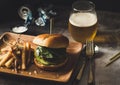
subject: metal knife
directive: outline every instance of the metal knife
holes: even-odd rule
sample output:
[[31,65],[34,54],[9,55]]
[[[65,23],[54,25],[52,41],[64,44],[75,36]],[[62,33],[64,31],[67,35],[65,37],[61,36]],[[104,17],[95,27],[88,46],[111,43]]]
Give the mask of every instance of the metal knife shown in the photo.
[[86,61],[86,59],[83,59],[83,63],[78,73],[76,78],[75,79],[73,83],[73,85],[78,85],[78,84],[82,77],[84,69],[85,69]]

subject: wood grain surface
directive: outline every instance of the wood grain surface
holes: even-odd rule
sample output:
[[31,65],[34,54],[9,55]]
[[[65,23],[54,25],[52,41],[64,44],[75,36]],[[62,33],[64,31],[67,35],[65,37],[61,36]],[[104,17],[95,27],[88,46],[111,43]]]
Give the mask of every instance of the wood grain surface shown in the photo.
[[[82,48],[82,44],[80,43],[70,42],[69,47],[68,45],[67,52],[68,60],[65,66],[56,71],[46,71],[42,70],[35,65],[34,63],[30,63],[30,64],[27,68],[26,70],[18,70],[17,74],[14,70],[15,69],[9,69],[5,67],[0,67],[0,72],[2,73],[11,74],[11,76],[14,75],[18,76],[19,78],[20,76],[27,77],[41,79],[49,80],[54,81],[64,82],[68,82],[74,70],[76,63],[76,62],[79,57],[80,52]],[[1,38],[0,41],[1,45],[0,43],[0,49],[4,48],[6,45],[7,47],[6,43],[3,42],[3,38],[5,38],[6,42],[9,43],[12,41],[16,41],[19,37],[20,35],[20,39],[26,42],[30,42],[32,49],[35,50],[37,46],[34,44],[32,42],[35,36],[26,35],[22,34],[21,35],[13,33],[7,32],[5,33],[3,33],[0,38]],[[33,55],[32,57],[34,57]]]

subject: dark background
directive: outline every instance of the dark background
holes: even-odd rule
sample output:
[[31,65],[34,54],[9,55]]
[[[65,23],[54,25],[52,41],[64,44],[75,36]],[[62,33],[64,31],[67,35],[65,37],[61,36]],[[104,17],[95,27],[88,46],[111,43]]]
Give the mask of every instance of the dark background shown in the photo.
[[[45,6],[43,5],[48,6],[49,4],[53,4],[55,8],[56,7],[61,6],[71,7],[71,4],[75,1],[77,0],[0,0],[0,23],[2,23],[13,20],[17,20],[20,19],[17,12],[19,8],[23,5],[30,5],[33,11],[36,11],[38,7]],[[89,0],[94,2],[96,6],[96,10],[110,11],[115,12],[120,12],[120,0]]]

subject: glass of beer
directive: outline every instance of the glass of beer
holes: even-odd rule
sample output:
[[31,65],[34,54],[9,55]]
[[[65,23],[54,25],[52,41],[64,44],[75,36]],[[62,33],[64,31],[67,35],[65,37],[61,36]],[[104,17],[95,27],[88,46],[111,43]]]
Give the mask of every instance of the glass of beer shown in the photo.
[[93,2],[87,1],[78,1],[74,3],[73,3],[72,7],[72,11],[70,15],[69,20],[68,26],[69,32],[74,40],[80,42],[84,44],[87,42],[85,41],[92,41],[94,38],[97,32],[97,27],[98,25],[97,20],[98,22],[96,13],[95,8],[95,6]]

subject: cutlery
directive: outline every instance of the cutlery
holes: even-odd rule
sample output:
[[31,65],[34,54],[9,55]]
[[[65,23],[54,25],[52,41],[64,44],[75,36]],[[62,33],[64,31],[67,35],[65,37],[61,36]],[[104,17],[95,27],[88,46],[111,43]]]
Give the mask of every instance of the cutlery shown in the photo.
[[79,80],[83,77],[82,76],[86,63],[86,61],[83,61],[83,63],[81,69],[80,69],[76,78],[78,80]]
[[81,79],[85,68],[86,62],[86,60],[84,60],[82,65],[77,75],[77,76],[74,81],[72,85],[78,85],[78,84]]
[[92,62],[93,64],[92,60],[95,52],[93,51],[95,51],[94,46],[94,45],[93,41],[86,41],[86,54],[88,57],[90,62],[90,66],[88,80],[88,85],[90,85],[94,83],[94,78],[93,73]]
[[72,85],[78,85],[78,84],[80,81],[83,75],[84,70],[86,65],[86,56],[83,55],[85,55],[84,50],[84,48],[82,54],[81,52],[82,56],[81,58],[83,58],[81,60],[83,61],[81,67],[78,72],[76,78],[74,80]]

